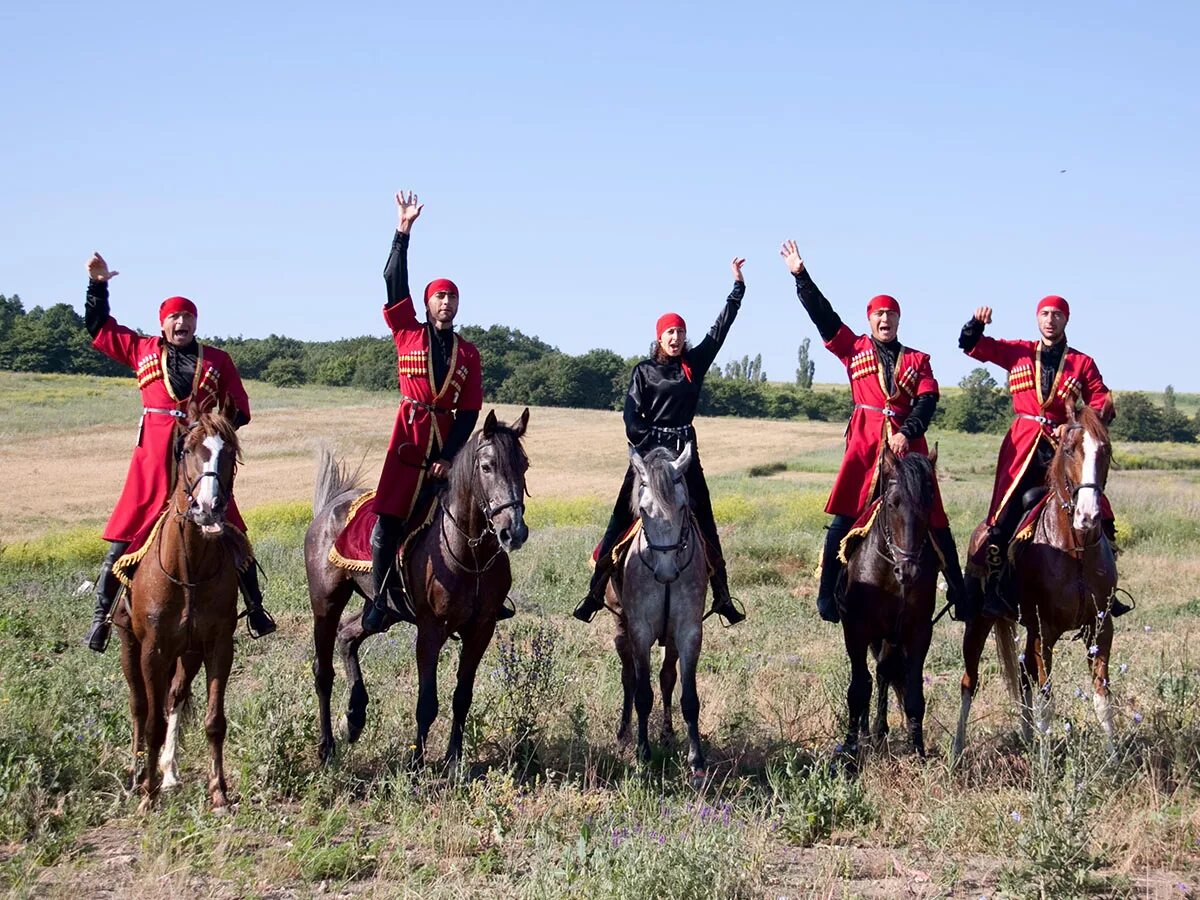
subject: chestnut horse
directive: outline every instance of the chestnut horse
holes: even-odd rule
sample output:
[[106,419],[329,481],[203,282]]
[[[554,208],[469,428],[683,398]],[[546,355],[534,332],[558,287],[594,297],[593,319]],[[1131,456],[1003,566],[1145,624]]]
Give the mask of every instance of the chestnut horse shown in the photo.
[[[181,713],[201,663],[205,667],[208,701],[205,728],[210,749],[209,794],[214,811],[224,810],[229,803],[223,764],[223,747],[226,731],[224,700],[232,662],[238,588],[237,554],[241,546],[225,529],[225,515],[231,497],[240,447],[231,419],[221,411],[202,412],[192,403],[179,431],[174,486],[169,504],[151,537],[131,582],[128,607],[119,604],[115,620],[121,634],[121,663],[129,689],[135,786],[141,788],[141,812],[150,809],[160,789],[160,761],[164,788],[178,784],[175,751]],[[144,747],[145,757],[140,783],[136,781],[137,752]]]
[[708,578],[704,544],[692,515],[684,474],[694,455],[690,441],[676,459],[665,447],[649,451],[644,458],[632,447],[629,453],[635,476],[632,505],[642,524],[624,559],[619,585],[610,580],[608,593],[620,611],[614,643],[622,664],[623,703],[618,738],[626,739],[631,721],[631,707],[635,706],[638,718],[636,752],[640,762],[649,761],[648,719],[653,702],[650,669],[650,648],[659,640],[666,648],[660,673],[664,741],[673,738],[670,703],[677,676],[682,680],[680,707],[687,728],[689,744],[688,761],[694,779],[703,779],[705,767],[698,722],[700,705],[696,683],[696,670],[702,642],[704,607]]
[[[512,427],[497,421],[494,410],[454,459],[443,495],[429,527],[410,542],[403,556],[405,580],[417,622],[416,654],[419,680],[414,765],[423,761],[427,734],[438,710],[437,665],[441,648],[452,635],[462,636],[447,763],[461,758],[464,725],[472,700],[476,670],[492,638],[499,612],[513,581],[507,553],[520,548],[529,534],[523,518],[527,459],[521,444],[529,418],[528,408]],[[314,679],[319,701],[319,759],[327,763],[335,749],[330,706],[334,672],[332,658],[336,643],[350,684],[350,696],[345,721],[348,742],[356,742],[365,724],[368,697],[357,653],[365,637],[358,608],[343,622],[340,617],[354,593],[368,599],[373,593],[372,574],[351,572],[332,563],[328,553],[347,522],[348,509],[365,492],[334,458],[326,453],[321,461],[314,501],[314,519],[305,536],[305,559],[314,624]]]
[[[954,747],[956,758],[963,750],[971,702],[979,683],[978,665],[989,632],[996,625],[998,649],[1009,690],[1021,703],[1023,733],[1030,740],[1034,724],[1043,734],[1049,729],[1052,712],[1051,677],[1054,645],[1065,634],[1077,634],[1087,645],[1094,690],[1093,702],[1100,724],[1111,745],[1114,731],[1108,684],[1108,665],[1113,635],[1111,604],[1118,585],[1114,549],[1101,523],[1101,502],[1111,459],[1111,445],[1105,424],[1095,411],[1085,405],[1078,413],[1070,408],[1067,423],[1057,428],[1057,449],[1047,474],[1048,495],[1033,525],[1027,546],[1014,549],[1012,579],[1021,620],[1027,630],[1024,654],[1017,659],[1012,624],[978,615],[967,624],[963,640],[964,674],[961,681],[961,709]],[[1034,678],[1038,686],[1036,701],[1031,697]]]
[[841,612],[844,639],[852,670],[847,696],[849,720],[844,752],[852,758],[858,754],[860,732],[865,731],[872,687],[867,658],[868,648],[876,659],[877,699],[873,736],[880,741],[887,733],[888,687],[895,692],[905,711],[908,735],[918,756],[925,757],[923,722],[926,705],[923,688],[923,666],[931,642],[939,560],[929,535],[936,477],[936,450],[928,457],[914,452],[898,458],[885,446],[881,463],[880,501],[866,535],[846,563],[846,590]]

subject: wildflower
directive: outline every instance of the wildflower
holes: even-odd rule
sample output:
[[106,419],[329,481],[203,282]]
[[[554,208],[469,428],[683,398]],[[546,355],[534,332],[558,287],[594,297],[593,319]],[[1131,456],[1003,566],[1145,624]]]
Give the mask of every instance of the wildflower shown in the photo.
[[1106,615],[1106,610],[1100,610],[1097,614],[1097,619],[1102,621]]
[[1098,644],[1094,644],[1089,647],[1088,652],[1089,657],[1095,657],[1100,651]]
[[1023,652],[1019,654],[1018,658],[1018,662],[1022,664],[1025,662],[1025,653]]
[[1084,697],[1084,693],[1081,688],[1077,687],[1074,690],[1074,695],[1077,699],[1081,699]]
[[1144,632],[1147,633],[1151,632],[1151,626],[1147,624],[1147,625],[1144,626]]
[[1064,731],[1069,732],[1071,731],[1071,724],[1069,721],[1065,722],[1064,723]]
[[1022,817],[1019,811],[1014,810],[1010,814],[1010,818],[1016,823],[1021,823]]
[[1130,664],[1124,662],[1119,665],[1119,672],[1124,675],[1128,670]]
[[1145,717],[1139,712],[1135,712],[1133,715],[1133,720],[1135,724],[1141,724]]

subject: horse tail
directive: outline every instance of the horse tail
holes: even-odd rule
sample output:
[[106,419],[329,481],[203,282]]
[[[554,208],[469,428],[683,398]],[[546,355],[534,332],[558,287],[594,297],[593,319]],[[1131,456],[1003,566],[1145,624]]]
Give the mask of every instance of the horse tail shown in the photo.
[[998,654],[1005,683],[1013,700],[1020,703],[1022,698],[1020,675],[1016,643],[1016,627],[1014,623],[1001,619],[996,622],[994,626]]
[[359,488],[362,476],[362,463],[352,469],[326,446],[322,446],[319,450],[317,473],[314,492],[313,509],[314,515],[318,513],[337,497],[349,491]]

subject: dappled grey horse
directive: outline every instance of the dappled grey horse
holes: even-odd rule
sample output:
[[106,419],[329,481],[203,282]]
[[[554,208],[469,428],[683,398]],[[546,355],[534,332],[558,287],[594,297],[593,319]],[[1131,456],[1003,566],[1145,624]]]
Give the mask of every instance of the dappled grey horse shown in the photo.
[[700,705],[696,685],[696,669],[702,641],[702,623],[708,578],[703,542],[691,511],[684,474],[694,455],[690,442],[676,459],[667,448],[656,448],[643,457],[635,450],[629,450],[635,477],[632,506],[642,522],[625,558],[618,585],[610,582],[609,591],[620,608],[619,624],[614,643],[621,659],[624,698],[619,738],[627,737],[633,705],[638,715],[637,757],[645,763],[651,756],[646,724],[654,701],[650,675],[650,649],[656,641],[662,641],[666,652],[660,681],[663,695],[665,740],[671,738],[670,695],[675,683],[675,663],[677,659],[682,683],[680,708],[687,727],[689,744],[688,762],[694,776],[703,777],[705,766],[698,725]]

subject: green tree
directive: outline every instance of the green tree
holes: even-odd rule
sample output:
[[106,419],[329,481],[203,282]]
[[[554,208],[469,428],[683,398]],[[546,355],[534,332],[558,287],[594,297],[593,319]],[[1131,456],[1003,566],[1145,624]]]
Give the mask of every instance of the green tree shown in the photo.
[[265,381],[279,387],[291,387],[298,386],[304,383],[304,372],[300,360],[289,357],[281,357],[273,360],[268,364],[262,376]]
[[798,352],[798,366],[796,370],[796,383],[802,390],[811,390],[815,371],[815,363],[810,358],[810,339],[806,337],[801,342]]
[[1007,397],[995,380],[985,368],[976,367],[959,382],[960,393],[947,399],[942,405],[942,415],[937,418],[941,425],[949,429],[971,433],[1004,431],[1008,426]]
[[1162,410],[1143,392],[1121,393],[1116,403],[1117,415],[1109,431],[1112,438],[1136,441],[1155,442],[1168,440],[1167,424]]

